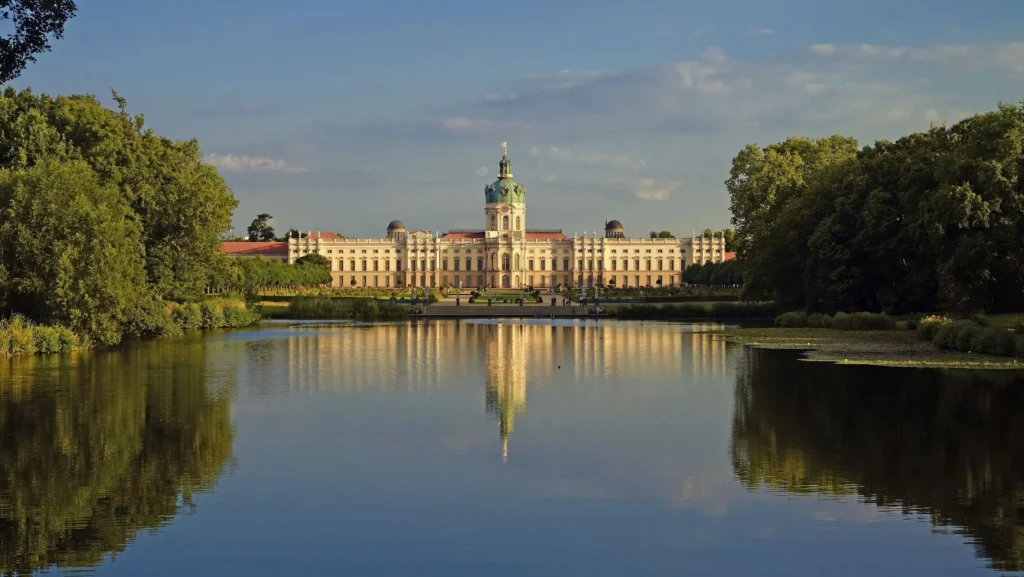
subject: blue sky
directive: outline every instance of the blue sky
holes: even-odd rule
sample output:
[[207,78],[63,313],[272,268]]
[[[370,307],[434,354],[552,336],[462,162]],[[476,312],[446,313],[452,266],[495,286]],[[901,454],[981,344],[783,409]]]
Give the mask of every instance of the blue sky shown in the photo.
[[109,88],[116,88],[158,133],[175,138],[196,138],[241,201],[234,220],[240,230],[259,212],[273,213],[277,229],[324,230],[359,236],[379,236],[395,217],[415,229],[482,228],[483,188],[496,174],[501,141],[507,140],[516,178],[527,187],[529,228],[599,231],[606,219],[619,218],[632,236],[663,229],[682,232],[729,226],[728,197],[723,184],[733,155],[747,142],[766,144],[794,135],[848,134],[866,142],[900,135],[1024,98],[1024,4],[1018,0],[949,0],[862,0],[854,4],[799,0],[724,0],[695,3],[655,0],[606,3],[565,0],[494,2],[440,0],[360,2],[233,0],[162,2],[84,1],[64,36],[13,85],[53,94],[93,93],[109,101]]

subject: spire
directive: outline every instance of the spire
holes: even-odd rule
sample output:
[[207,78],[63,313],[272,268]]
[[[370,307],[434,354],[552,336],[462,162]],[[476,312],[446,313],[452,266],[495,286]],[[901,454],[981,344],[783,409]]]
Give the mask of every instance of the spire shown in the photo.
[[507,151],[507,142],[503,141],[502,143],[503,155],[501,160],[499,163],[499,173],[497,178],[502,179],[509,178],[513,178],[513,174],[511,172],[511,164],[508,158]]

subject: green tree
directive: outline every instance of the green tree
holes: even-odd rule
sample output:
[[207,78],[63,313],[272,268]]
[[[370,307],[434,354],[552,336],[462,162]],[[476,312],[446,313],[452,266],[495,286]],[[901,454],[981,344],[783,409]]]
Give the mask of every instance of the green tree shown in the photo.
[[721,234],[724,238],[725,244],[725,250],[729,252],[735,252],[737,248],[736,232],[732,229],[727,229]]
[[101,185],[89,165],[81,161],[64,162],[46,160],[27,169],[0,172],[0,260],[9,280],[4,286],[5,310],[23,313],[40,322],[64,325],[106,344],[116,344],[138,308],[145,292],[145,272],[139,223],[130,218],[131,211],[114,185]]
[[659,231],[650,231],[650,238],[655,239],[663,238],[664,239],[672,239],[677,238],[669,231],[664,231],[657,232]]
[[708,239],[712,239],[714,235],[713,231],[709,228],[702,233],[703,238]]
[[28,64],[36,61],[36,55],[50,50],[49,38],[62,39],[65,23],[75,16],[77,8],[74,0],[3,0],[0,4],[0,20],[12,22],[14,28],[9,35],[0,38],[0,83],[6,84],[18,77]]
[[253,220],[247,229],[248,240],[253,242],[260,241],[275,241],[275,233],[273,227],[268,223],[273,219],[272,215],[265,213],[261,213]]

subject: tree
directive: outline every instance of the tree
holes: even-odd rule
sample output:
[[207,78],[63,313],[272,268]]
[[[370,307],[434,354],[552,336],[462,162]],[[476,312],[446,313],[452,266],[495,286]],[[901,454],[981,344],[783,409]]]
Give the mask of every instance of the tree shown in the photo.
[[89,165],[82,161],[64,163],[48,160],[27,169],[0,172],[0,261],[10,280],[4,287],[3,301],[5,310],[24,314],[39,322],[63,325],[105,344],[116,344],[139,307],[145,292],[145,272],[139,223],[130,218],[130,210],[114,185],[101,185]]
[[795,138],[761,149],[749,145],[736,156],[727,186],[730,192],[738,252],[745,265],[745,292],[772,295],[784,308],[827,312],[864,310],[901,313],[943,310],[965,313],[979,311],[1011,311],[1024,309],[1024,245],[1018,240],[1024,236],[1024,106],[1003,104],[995,111],[970,117],[950,127],[937,127],[890,142],[881,140],[858,151],[854,140],[838,136],[816,140]]
[[274,229],[270,226],[269,222],[273,219],[272,215],[265,213],[261,213],[254,219],[247,229],[248,240],[253,242],[260,241],[275,241],[275,236]]
[[735,230],[731,229],[727,229],[721,234],[724,238],[725,244],[725,250],[728,252],[735,252],[737,249],[736,242],[737,244],[736,234]]
[[702,236],[706,239],[712,239],[714,235],[713,231],[709,228],[702,233]]
[[77,7],[74,0],[0,0],[0,20],[13,23],[14,32],[0,38],[0,83],[6,84],[17,78],[29,63],[36,61],[36,55],[50,50],[49,38],[59,39],[63,37],[65,23],[76,15]]
[[650,232],[650,238],[655,239],[661,238],[666,239],[673,239],[677,237],[669,231],[663,231],[665,230],[659,232],[653,231]]
[[299,266],[308,266],[325,268],[330,271],[331,261],[322,255],[317,253],[311,253],[313,254],[308,254],[296,259],[295,264]]

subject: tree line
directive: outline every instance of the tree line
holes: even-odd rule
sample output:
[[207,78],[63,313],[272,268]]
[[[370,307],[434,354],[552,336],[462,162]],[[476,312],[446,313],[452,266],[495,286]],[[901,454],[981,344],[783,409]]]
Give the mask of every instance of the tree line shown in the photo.
[[128,114],[126,101],[113,91],[118,110],[107,109],[92,95],[51,97],[7,88],[0,97],[0,242],[0,309],[5,315],[20,313],[39,323],[63,325],[102,344],[115,344],[124,336],[159,333],[168,315],[167,302],[199,301],[215,276],[223,275],[228,266],[220,255],[220,232],[227,229],[237,201],[214,167],[205,163],[197,141],[171,141],[146,128],[143,116]]
[[743,284],[743,269],[741,263],[734,259],[717,263],[694,264],[686,268],[682,275],[682,281],[692,285],[717,286],[738,286]]
[[1024,183],[1019,176],[1024,166],[1024,106],[1002,104],[994,111],[969,117],[949,127],[943,125],[890,142],[884,139],[859,149],[856,140],[838,135],[816,139],[796,137],[763,148],[750,144],[734,156],[728,186],[739,254],[744,264],[745,295],[774,297],[783,308],[825,312],[846,311],[917,312],[943,310],[959,312],[1024,310]]

